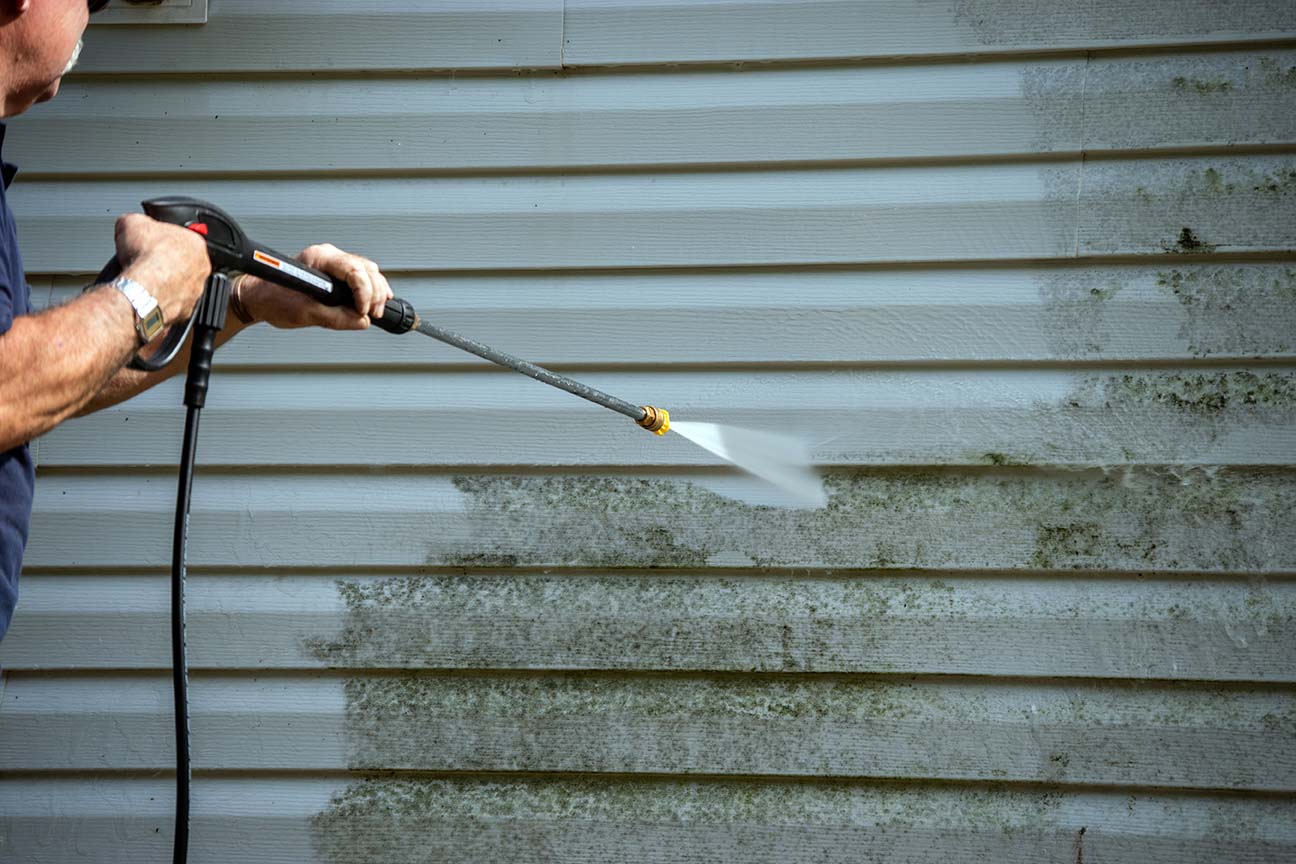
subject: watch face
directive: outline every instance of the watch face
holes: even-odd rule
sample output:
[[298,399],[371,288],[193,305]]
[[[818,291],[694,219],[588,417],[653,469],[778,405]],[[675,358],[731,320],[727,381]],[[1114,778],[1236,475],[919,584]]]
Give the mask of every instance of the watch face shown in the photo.
[[142,334],[145,341],[149,341],[161,331],[164,322],[162,311],[160,306],[155,306],[155,308],[146,316],[140,320]]

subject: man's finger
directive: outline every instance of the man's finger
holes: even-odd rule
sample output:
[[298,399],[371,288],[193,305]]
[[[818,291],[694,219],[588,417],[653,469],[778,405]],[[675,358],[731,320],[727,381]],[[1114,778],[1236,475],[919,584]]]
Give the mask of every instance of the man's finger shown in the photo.
[[356,312],[362,315],[368,314],[372,305],[373,293],[373,287],[363,260],[357,256],[348,256],[348,270],[347,280],[353,291],[354,307]]
[[379,318],[383,315],[386,303],[393,295],[390,288],[376,263],[368,259],[363,259],[373,290],[373,299],[370,310],[371,317]]

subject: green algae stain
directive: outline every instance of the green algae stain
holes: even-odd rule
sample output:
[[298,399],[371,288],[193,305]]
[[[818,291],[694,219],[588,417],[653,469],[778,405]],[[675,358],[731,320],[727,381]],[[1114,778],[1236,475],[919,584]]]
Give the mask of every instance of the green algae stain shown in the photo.
[[1175,76],[1172,80],[1172,85],[1175,90],[1182,93],[1195,93],[1199,95],[1209,95],[1228,92],[1233,89],[1233,82],[1226,80],[1208,80],[1185,76]]
[[[1109,526],[1104,517],[1119,511],[1124,528],[1170,519],[1182,495],[1158,498],[1161,491],[1178,485],[1177,478],[1147,472],[1121,480],[1090,474],[1042,477],[856,471],[827,474],[828,505],[818,510],[784,510],[745,504],[678,480],[589,477],[485,476],[459,481],[469,498],[468,519],[488,546],[478,551],[430,546],[429,563],[456,561],[474,551],[515,556],[522,565],[609,568],[696,567],[715,556],[728,560],[748,560],[758,567],[895,568],[899,569],[1033,567],[1034,543],[1025,542],[1040,526],[1080,521]],[[1296,382],[1290,374],[1234,372],[1097,376],[1087,383],[1083,403],[1123,411],[1169,410],[1187,416],[1230,422],[1250,416],[1263,423],[1287,423],[1296,402]],[[1217,561],[1226,553],[1215,544],[1235,545],[1241,538],[1211,537],[1211,550],[1194,551],[1182,540],[1163,545],[1182,548],[1175,560]],[[1197,496],[1220,493],[1229,498],[1248,480],[1226,473],[1196,482]],[[1119,568],[1136,563],[1106,542],[1093,549],[1095,564]]]
[[971,788],[936,788],[884,781],[867,783],[823,780],[796,783],[731,780],[517,778],[506,780],[474,778],[434,779],[375,777],[352,782],[332,796],[326,808],[311,819],[312,840],[319,859],[335,864],[365,862],[489,861],[493,862],[596,861],[614,864],[647,861],[799,861],[813,847],[816,861],[834,864],[859,861],[861,847],[885,835],[893,842],[909,832],[953,831],[979,848],[997,848],[1003,837],[1056,835],[1063,844],[1077,829],[1063,814],[1064,795],[1051,791]]
[[1285,425],[1296,418],[1296,376],[1287,373],[1240,370],[1219,372],[1127,374],[1090,378],[1084,386],[1100,391],[1104,407],[1115,408],[1162,406],[1190,416],[1213,419],[1243,412],[1254,412],[1258,421]]
[[1267,355],[1291,353],[1296,339],[1296,270],[1288,267],[1218,266],[1184,268],[1158,272],[1156,283],[1159,289],[1172,295],[1179,303],[1185,316],[1179,332],[1195,358],[1224,354],[1261,357]]
[[1104,534],[1102,526],[1093,522],[1069,522],[1056,524],[1041,524],[1036,530],[1035,547],[1030,564],[1039,569],[1051,569],[1059,566],[1060,562],[1067,562],[1063,565],[1075,568],[1093,565],[1102,546]]
[[[1141,223],[1155,230],[1155,235],[1147,235],[1148,242],[1165,253],[1184,255],[1203,255],[1225,250],[1288,248],[1291,242],[1290,219],[1296,183],[1296,171],[1287,160],[1258,158],[1249,160],[1222,161],[1213,166],[1184,168],[1173,162],[1147,170],[1157,182],[1133,173],[1133,168],[1112,169],[1112,174],[1131,186],[1135,180],[1156,190],[1152,198],[1121,191],[1120,207],[1131,208]],[[1174,232],[1167,239],[1162,232]],[[1114,250],[1118,247],[1094,247]]]
[[1193,229],[1183,226],[1176,239],[1168,243],[1162,242],[1162,250],[1168,253],[1189,254],[1208,254],[1216,251],[1217,245],[1208,243],[1202,240]]
[[[802,748],[784,748],[761,736],[760,729],[775,737],[836,724],[864,727],[876,721],[913,721],[955,723],[987,714],[990,709],[964,697],[952,705],[941,688],[888,681],[781,678],[632,677],[567,673],[536,676],[421,673],[353,678],[345,683],[348,768],[355,770],[488,770],[622,773],[649,769],[658,773],[754,774],[771,772],[807,776],[822,772],[840,773],[845,766],[840,739]],[[711,742],[702,750],[689,745],[697,739]]]
[[1255,177],[1252,187],[1252,191],[1264,193],[1271,195],[1282,195],[1296,188],[1296,169],[1290,169],[1263,173]]
[[1296,88],[1296,65],[1285,67],[1275,59],[1268,57],[1262,57],[1257,61],[1265,83],[1273,87],[1288,88]]
[[[961,621],[968,615],[950,584],[928,578],[790,580],[785,577],[555,574],[521,573],[506,574],[435,574],[337,582],[339,595],[346,608],[343,628],[332,636],[307,639],[306,652],[332,668],[525,668],[533,664],[546,668],[725,669],[759,671],[819,671],[867,666],[877,672],[891,669],[878,641],[875,623],[894,613],[942,621]],[[526,644],[542,644],[543,654],[529,654]]]

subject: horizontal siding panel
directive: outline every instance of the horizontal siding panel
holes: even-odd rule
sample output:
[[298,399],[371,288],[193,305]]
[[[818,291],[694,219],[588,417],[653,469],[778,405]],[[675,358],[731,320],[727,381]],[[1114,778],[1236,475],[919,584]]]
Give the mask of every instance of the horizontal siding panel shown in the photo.
[[[1246,51],[1114,59],[993,62],[955,65],[634,73],[605,75],[298,81],[256,81],[257,100],[246,99],[249,80],[210,81],[117,79],[71,82],[56,101],[13,126],[7,152],[30,174],[78,174],[388,170],[403,171],[941,158],[1122,149],[1276,144],[1296,142],[1296,89],[1286,82],[1296,51]],[[99,157],[109,147],[116,155],[108,162]]]
[[[237,218],[250,235],[290,253],[308,242],[329,241],[361,251],[390,269],[454,269],[813,263],[981,258],[1061,257],[1074,254],[1079,165],[909,168],[548,177],[266,181],[204,181],[187,184],[187,193],[219,204]],[[31,272],[96,273],[111,254],[111,222],[118,213],[136,209],[140,200],[176,192],[174,182],[36,183],[16,184],[10,196],[24,241],[24,259]]]
[[[649,574],[508,574],[492,569],[475,573],[373,577],[190,575],[186,594],[189,661],[194,669],[392,668],[864,673],[1296,682],[1296,584],[1286,581],[1023,577],[948,574],[850,579],[699,574],[697,570]],[[169,667],[168,582],[159,575],[68,576],[27,574],[18,613],[0,651],[0,663],[11,669],[156,669]]]
[[[923,167],[547,177],[194,182],[186,192],[219,204],[236,216],[250,235],[290,252],[307,242],[330,241],[363,252],[390,269],[450,269],[718,265],[773,265],[977,259],[1063,258],[1083,254],[1157,254],[1207,251],[1268,252],[1296,249],[1296,157],[1270,156],[1247,159],[1125,160],[1089,162],[1081,185],[1079,164]],[[35,182],[16,185],[12,193],[32,273],[96,273],[109,256],[112,219],[147,198],[175,192],[173,182]]]
[[[1249,51],[1166,55],[1095,57],[1088,64],[1084,85],[1084,146],[1090,152],[1127,149],[1193,147],[1206,143],[1234,145],[1296,142],[1296,86],[1296,52],[1281,50],[1253,50]],[[1247,4],[1233,7],[1231,13],[1256,8]],[[1205,15],[1200,20],[1223,20],[1226,16]]]
[[[947,371],[643,372],[581,374],[581,381],[634,402],[666,407],[677,421],[696,419],[778,431],[804,439],[816,463],[831,465],[1043,464],[1096,466],[1117,464],[1284,465],[1296,454],[1296,376],[1290,370],[1209,369],[1107,370],[1091,373],[1035,370]],[[619,415],[515,373],[503,371],[478,372],[290,372],[224,376],[214,385],[204,413],[202,463],[233,466],[276,465],[567,465],[668,466],[723,464],[711,453],[677,435],[649,436]],[[183,423],[181,377],[123,404],[65,424],[41,439],[40,455],[43,467],[176,464]],[[404,339],[411,351],[424,347],[415,335]],[[305,440],[327,442],[326,446],[302,447]]]
[[[902,682],[821,678],[753,680],[471,675],[369,676],[350,678],[277,678],[258,681],[230,676],[197,676],[190,689],[195,770],[282,771],[383,770],[825,776],[1296,791],[1296,735],[1275,736],[1276,731],[1296,732],[1296,699],[1291,691],[1035,684],[1011,685],[933,680]],[[14,677],[0,703],[0,771],[164,770],[174,764],[168,675],[102,677]]]
[[[1296,356],[1296,268],[1288,264],[1165,264],[1129,267],[826,271],[585,275],[522,274],[510,276],[390,274],[395,293],[410,300],[426,318],[533,361],[555,365],[637,364],[669,369],[674,364],[911,363],[1033,361],[1150,361]],[[289,332],[262,326],[245,331],[216,355],[216,364],[228,367],[286,368],[488,366],[486,360],[426,338],[395,339],[383,332],[341,333],[309,328]],[[54,303],[74,298],[89,276],[55,279]],[[50,277],[32,279],[43,287]]]
[[[1101,791],[1064,792],[977,786],[949,787],[838,783],[695,782],[671,779],[602,780],[380,779],[352,783],[330,778],[200,778],[195,781],[191,861],[351,864],[380,860],[400,864],[442,859],[538,863],[554,860],[686,864],[735,858],[755,864],[846,864],[867,856],[898,862],[922,862],[958,856],[1016,864],[1076,859],[1078,848],[1089,860],[1127,860],[1165,864],[1232,862],[1258,864],[1288,860],[1296,851],[1296,808],[1290,800],[1219,795]],[[0,807],[6,832],[1,850],[31,864],[66,861],[87,847],[108,864],[170,860],[171,781],[163,779],[51,779],[0,780]]]
[[1084,50],[1088,48],[1207,44],[1290,38],[1296,27],[1296,17],[1285,0],[1250,0],[1219,16],[1204,8],[1191,14],[1169,0],[1024,3],[1020,0],[945,0],[917,5],[901,0],[757,0],[737,3],[726,0],[500,0],[479,4],[464,0],[370,0],[362,14],[344,0],[313,0],[290,11],[258,0],[226,0],[211,4],[208,23],[200,27],[168,27],[163,39],[150,27],[95,28],[89,35],[78,73],[171,73],[549,68],[585,65],[835,59]]
[[1284,156],[1153,161],[1095,161],[1086,164],[1079,206],[1078,247],[1080,254],[1099,255],[1114,254],[1244,252],[1264,248],[1289,253],[1296,252],[1296,195],[1296,158]]
[[[1278,573],[1296,572],[1296,532],[1296,475],[1258,471],[1134,471],[1097,472],[920,473],[842,472],[826,477],[827,506],[814,511],[771,508],[763,481],[737,476],[662,474],[646,477],[611,474],[458,474],[354,472],[202,474],[196,478],[189,545],[192,566],[357,566],[477,565],[482,566],[668,567],[737,566],[850,568],[873,567],[956,569],[1097,569]],[[175,477],[166,474],[47,474],[37,489],[27,567],[157,566],[169,561]]]
[[563,61],[570,65],[685,62],[749,61],[974,54],[1226,42],[1253,39],[1289,38],[1296,29],[1296,12],[1284,0],[1260,0],[1229,4],[1225,13],[1208,3],[1185,4],[1171,0],[1086,0],[939,0],[917,4],[902,0],[581,0],[567,0]]
[[[61,99],[15,128],[11,139],[25,172],[69,173],[417,170],[839,160],[1079,150],[1083,61],[1032,64],[1002,63],[959,66],[623,74],[610,76],[518,77],[257,82],[257,100],[246,99],[248,81],[118,80],[70,83]],[[118,147],[122,155],[106,164],[83,138],[90,133],[100,145]],[[1200,131],[1203,140],[1222,139],[1223,130],[1208,125]],[[1047,135],[1042,132],[1042,114],[1050,119]]]
[[420,69],[550,67],[559,66],[564,0],[368,0],[360,7],[346,0],[312,0],[284,5],[260,0],[212,0],[206,25],[192,27],[114,26],[90,30],[77,73],[149,73],[259,71],[356,71]]

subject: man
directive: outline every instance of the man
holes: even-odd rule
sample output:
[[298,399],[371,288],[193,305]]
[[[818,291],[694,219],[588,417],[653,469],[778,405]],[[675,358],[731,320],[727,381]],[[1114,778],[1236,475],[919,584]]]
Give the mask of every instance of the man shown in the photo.
[[[3,162],[3,186],[0,190],[0,639],[4,635],[16,604],[18,575],[28,533],[35,472],[27,442],[72,417],[99,410],[129,397],[186,368],[187,354],[161,372],[148,374],[122,368],[144,340],[140,314],[154,298],[168,323],[186,320],[201,293],[210,268],[202,238],[190,231],[136,214],[121,216],[115,226],[116,254],[124,269],[121,280],[95,287],[63,306],[32,315],[12,214],[4,195],[16,169]],[[61,77],[72,68],[90,14],[108,5],[105,0],[0,0],[0,117],[14,116],[57,95]],[[298,294],[247,276],[238,281],[222,343],[256,320],[281,328],[315,325],[339,330],[366,329],[393,293],[374,262],[327,245],[315,245],[301,252],[302,260],[350,283],[356,300],[354,309],[324,307]],[[0,123],[0,148],[5,128]]]

